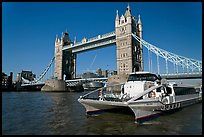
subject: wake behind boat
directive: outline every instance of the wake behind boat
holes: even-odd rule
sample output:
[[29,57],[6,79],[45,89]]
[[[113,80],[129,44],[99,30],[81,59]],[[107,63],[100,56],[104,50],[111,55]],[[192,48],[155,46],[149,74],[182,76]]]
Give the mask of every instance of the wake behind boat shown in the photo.
[[114,85],[110,86],[110,85],[96,90],[88,93],[83,96],[79,96],[81,97],[77,100],[86,108],[86,114],[94,114],[103,111],[114,109],[119,109],[117,108],[124,109],[129,108],[133,113],[134,111],[135,121],[140,123],[144,121],[145,119],[153,117],[162,112],[166,112],[187,106],[193,104],[197,103],[202,101],[202,86],[198,87],[179,85],[173,82],[170,83],[163,79],[158,75],[148,72],[137,72],[135,73],[130,73],[127,81],[123,84]]

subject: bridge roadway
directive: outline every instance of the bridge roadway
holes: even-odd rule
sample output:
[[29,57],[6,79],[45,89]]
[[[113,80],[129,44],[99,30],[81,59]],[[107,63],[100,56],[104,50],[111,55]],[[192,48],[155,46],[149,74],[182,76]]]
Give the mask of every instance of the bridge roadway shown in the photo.
[[69,86],[75,86],[80,83],[81,84],[82,84],[94,81],[99,82],[104,82],[104,83],[108,82],[108,78],[88,78],[86,79],[81,79],[69,80],[65,80],[65,81],[68,87]]
[[75,44],[67,45],[63,46],[62,50],[72,50],[72,53],[77,53],[84,52],[88,50],[91,50],[105,47],[110,46],[116,43],[116,36],[115,31],[105,34],[101,35],[99,35],[95,37],[88,39],[87,39],[84,41],[78,42]]
[[[160,74],[161,78],[164,78],[168,80],[169,78],[169,80],[188,79],[202,79],[202,72],[198,72],[194,73],[185,73],[169,74]],[[69,86],[75,86],[80,83],[81,84],[93,81],[102,82],[106,83],[107,81],[108,83],[108,78],[89,78],[85,79],[79,79],[69,80],[65,80],[65,81],[68,87]],[[37,82],[39,83],[27,84],[23,84],[20,86],[25,86],[36,85],[36,86],[40,85],[44,85],[46,83],[44,82]]]
[[35,83],[30,83],[22,84],[20,85],[24,87],[27,86],[32,86],[30,85],[35,86],[40,86],[45,84],[45,82],[39,82]]
[[[202,79],[202,72],[197,72],[195,73],[185,73],[169,74],[160,74],[161,78],[164,78],[168,80],[176,79],[174,80],[185,79]],[[85,83],[93,81],[104,82],[108,82],[108,78],[89,78],[87,79],[83,79],[67,80],[65,81],[68,87],[69,86],[75,86],[79,83]]]
[[170,74],[160,74],[161,77],[167,79],[198,79],[202,78],[202,72],[195,72],[193,73],[184,73]]

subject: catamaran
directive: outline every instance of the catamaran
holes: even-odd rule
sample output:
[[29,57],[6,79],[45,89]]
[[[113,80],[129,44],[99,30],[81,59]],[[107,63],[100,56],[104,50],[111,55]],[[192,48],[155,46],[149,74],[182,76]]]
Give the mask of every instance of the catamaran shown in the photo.
[[99,112],[103,112],[107,110],[114,109],[122,109],[129,108],[134,114],[135,118],[135,122],[141,123],[163,112],[167,112],[173,110],[185,107],[202,101],[202,85],[198,87],[184,85],[180,85],[174,82],[167,82],[167,80],[163,79],[158,75],[153,73],[147,72],[136,72],[134,73],[130,73],[128,78],[126,82],[122,84],[111,85],[107,85],[103,87],[88,93],[80,97],[78,100],[85,108],[88,115],[95,114]]

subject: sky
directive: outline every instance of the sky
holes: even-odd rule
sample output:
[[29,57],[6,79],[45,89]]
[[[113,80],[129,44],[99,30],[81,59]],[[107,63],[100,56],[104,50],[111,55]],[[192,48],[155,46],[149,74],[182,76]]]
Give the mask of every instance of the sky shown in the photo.
[[[47,66],[54,55],[54,50],[56,35],[61,36],[62,32],[68,31],[71,40],[74,41],[74,37],[76,37],[77,41],[81,41],[83,37],[90,38],[110,32],[115,31],[115,24],[116,10],[118,10],[119,16],[125,13],[126,8],[129,3],[132,15],[138,19],[138,15],[140,14],[143,27],[143,39],[148,42],[160,48],[178,55],[202,61],[202,2],[6,2],[2,2],[2,72],[3,72],[9,75],[10,71],[14,73],[14,79],[16,79],[16,74],[24,70],[31,70],[37,77],[42,73]],[[114,45],[109,47],[77,54],[77,75],[87,71],[95,71],[97,68],[113,70],[117,70],[116,63],[116,46]],[[148,70],[148,64],[146,52],[144,48],[144,66],[145,70]],[[165,63],[160,63],[160,71],[164,70],[162,65]],[[52,67],[50,74],[54,71]]]

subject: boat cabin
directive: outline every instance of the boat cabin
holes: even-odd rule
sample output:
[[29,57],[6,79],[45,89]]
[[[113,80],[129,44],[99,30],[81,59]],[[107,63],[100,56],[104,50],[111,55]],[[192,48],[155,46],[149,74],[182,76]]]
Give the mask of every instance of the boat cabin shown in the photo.
[[[127,81],[123,86],[122,88],[121,95],[125,95],[126,98],[130,98],[134,97],[152,87],[157,86],[161,84],[161,77],[158,75],[153,73],[147,72],[137,72],[135,73],[130,73]],[[163,103],[167,104],[171,103],[175,103],[177,101],[184,100],[182,99],[187,99],[190,97],[198,96],[196,95],[197,93],[195,87],[191,86],[184,86],[178,85],[174,82],[169,82],[171,83],[166,84],[166,86],[162,86],[152,90],[152,91],[147,94],[143,95],[140,99],[154,98],[161,98],[165,97],[166,99]]]
[[131,98],[131,97],[135,96],[139,93],[140,93],[153,86],[155,86],[159,84],[160,84],[161,78],[159,75],[153,73],[147,72],[136,72],[134,73],[130,73],[127,81],[124,85],[124,89],[122,94],[126,94],[127,96]]

